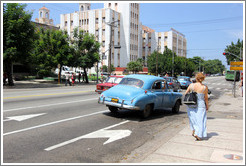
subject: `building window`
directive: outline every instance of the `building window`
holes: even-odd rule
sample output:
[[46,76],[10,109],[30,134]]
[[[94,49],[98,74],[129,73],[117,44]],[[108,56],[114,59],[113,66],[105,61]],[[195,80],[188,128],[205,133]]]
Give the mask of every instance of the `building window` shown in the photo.
[[88,5],[87,9],[90,10],[90,7]]
[[115,3],[115,7],[117,7],[117,3]]
[[71,21],[71,26],[73,26],[73,21]]
[[105,17],[103,17],[102,20],[103,23],[105,23]]
[[65,21],[65,26],[67,26],[67,21]]
[[111,3],[109,3],[109,9],[111,7]]
[[87,24],[89,24],[89,19],[87,19]]
[[95,21],[97,25],[99,21],[98,22],[99,19],[97,17]]
[[102,47],[105,47],[105,41],[102,42]]
[[49,18],[49,15],[47,11],[45,17],[48,18]]
[[42,12],[40,12],[40,17],[42,17]]

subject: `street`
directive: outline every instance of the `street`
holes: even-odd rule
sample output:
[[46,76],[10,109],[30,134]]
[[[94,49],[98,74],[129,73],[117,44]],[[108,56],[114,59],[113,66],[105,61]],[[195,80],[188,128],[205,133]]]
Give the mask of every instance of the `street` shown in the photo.
[[[145,144],[153,138],[159,131],[164,130],[170,135],[184,125],[188,124],[185,104],[181,106],[179,114],[172,114],[171,110],[156,110],[149,119],[142,119],[137,111],[122,110],[117,114],[113,114],[103,105],[97,103],[99,94],[95,93],[95,85],[89,85],[87,86],[82,86],[50,88],[20,89],[4,89],[3,100],[3,163],[116,163],[120,161],[124,155],[128,154],[137,148]],[[218,77],[207,77],[204,82],[212,92],[209,103],[212,104],[217,104],[214,100],[218,99],[226,92],[232,91],[232,82],[226,81],[224,76]],[[184,94],[184,88],[181,93]]]

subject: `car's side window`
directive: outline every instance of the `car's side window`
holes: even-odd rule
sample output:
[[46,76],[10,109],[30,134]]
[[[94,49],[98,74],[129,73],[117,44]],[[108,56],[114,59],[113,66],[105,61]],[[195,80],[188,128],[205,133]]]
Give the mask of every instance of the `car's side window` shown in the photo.
[[161,81],[157,81],[153,83],[155,84],[152,85],[152,89],[157,90],[163,89],[162,88],[162,82]]

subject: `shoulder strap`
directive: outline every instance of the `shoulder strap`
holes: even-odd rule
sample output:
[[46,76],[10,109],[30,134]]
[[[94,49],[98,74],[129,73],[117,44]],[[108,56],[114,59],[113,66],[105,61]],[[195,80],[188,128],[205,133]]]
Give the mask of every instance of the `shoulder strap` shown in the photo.
[[204,88],[202,92],[203,94],[206,88],[206,86],[204,84]]

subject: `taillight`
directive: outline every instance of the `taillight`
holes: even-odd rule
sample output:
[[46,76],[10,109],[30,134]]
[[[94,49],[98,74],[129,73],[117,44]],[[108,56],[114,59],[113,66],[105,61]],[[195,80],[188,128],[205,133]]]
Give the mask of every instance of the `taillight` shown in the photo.
[[145,90],[145,95],[147,92],[147,90]]
[[169,85],[172,85],[174,83],[170,82]]

